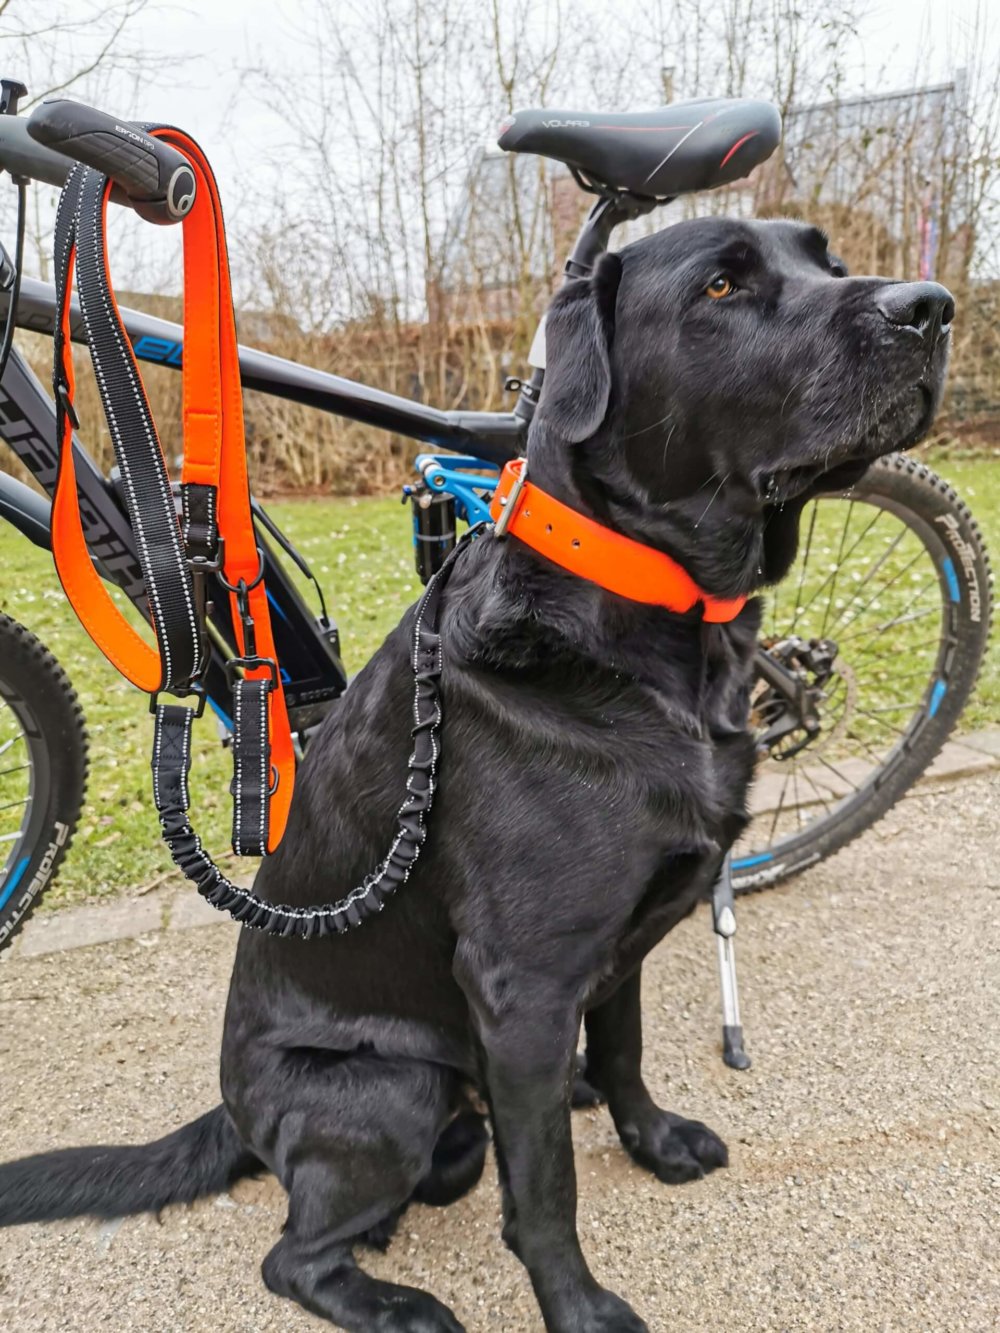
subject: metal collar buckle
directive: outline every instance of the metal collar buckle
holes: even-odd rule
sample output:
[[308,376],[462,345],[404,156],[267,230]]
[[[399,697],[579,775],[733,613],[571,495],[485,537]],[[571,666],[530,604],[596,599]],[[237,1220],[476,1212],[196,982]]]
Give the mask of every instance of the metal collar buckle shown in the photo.
[[528,478],[528,465],[526,457],[508,494],[500,497],[501,512],[499,517],[495,520],[493,527],[493,533],[495,537],[500,538],[504,536],[511,521],[521,492]]

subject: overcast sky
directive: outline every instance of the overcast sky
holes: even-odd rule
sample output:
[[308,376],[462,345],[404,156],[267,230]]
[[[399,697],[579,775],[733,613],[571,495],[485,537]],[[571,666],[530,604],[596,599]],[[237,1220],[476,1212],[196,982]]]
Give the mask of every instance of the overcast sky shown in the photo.
[[[225,188],[228,174],[252,163],[252,145],[261,139],[270,140],[278,133],[274,117],[241,99],[237,140],[222,131],[233,122],[227,113],[238,91],[236,67],[245,64],[286,63],[294,51],[294,27],[320,0],[213,0],[141,16],[132,32],[134,42],[172,57],[198,52],[199,58],[184,67],[171,66],[144,87],[141,118],[174,121],[192,130],[206,148]],[[861,27],[861,54],[846,91],[870,90],[876,79],[882,89],[911,86],[916,71],[933,81],[950,77],[981,0],[874,0]],[[643,0],[609,0],[622,15]],[[985,0],[986,10],[1000,18],[1000,0]],[[483,143],[491,142],[492,125],[482,126]],[[294,86],[288,87],[288,98],[296,96]]]
[[[293,69],[297,47],[296,33],[319,4],[338,0],[207,0],[203,3],[161,0],[131,25],[126,45],[163,56],[139,91],[123,80],[102,96],[108,110],[139,119],[179,124],[196,135],[215,167],[231,218],[253,218],[255,153],[282,150],[286,171],[294,171],[294,144],[289,144],[289,131],[272,109],[255,104],[240,86],[240,70],[249,66]],[[1000,0],[872,0],[860,29],[856,63],[848,72],[844,92],[887,91],[950,78],[959,64],[980,4],[994,25],[991,38],[1000,53]],[[114,224],[123,232],[134,230],[123,249],[137,259],[120,267],[142,270],[150,285],[177,285],[145,266],[154,262],[160,274],[169,274],[175,262],[161,232],[149,258],[141,233],[122,219]],[[608,0],[610,14],[627,24],[630,8],[639,14],[644,0]],[[470,144],[491,145],[496,130],[494,122],[468,126]],[[84,0],[41,0],[76,18]],[[16,13],[31,15],[33,0],[22,0]],[[297,95],[293,77],[285,93],[290,102]],[[537,0],[539,13],[544,11],[546,0]]]
[[[160,10],[141,17],[132,28],[136,41],[167,55],[196,52],[206,57],[206,67],[178,77],[176,69],[146,89],[155,115],[157,105],[168,114],[182,90],[199,119],[210,123],[232,91],[234,66],[245,59],[259,63],[291,46],[288,36],[298,21],[323,0],[213,0],[208,4],[170,7],[169,15]],[[934,79],[950,74],[951,47],[959,49],[980,5],[1000,18],[1000,0],[872,0],[860,30],[864,56],[853,76],[858,87],[891,63],[898,63],[900,84],[905,85],[913,70],[924,61]],[[609,0],[622,15],[642,0]]]

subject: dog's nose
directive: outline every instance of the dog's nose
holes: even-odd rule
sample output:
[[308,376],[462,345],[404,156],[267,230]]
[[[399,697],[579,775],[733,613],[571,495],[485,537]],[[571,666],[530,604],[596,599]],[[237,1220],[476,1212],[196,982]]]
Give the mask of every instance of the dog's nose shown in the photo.
[[876,300],[876,306],[887,320],[897,327],[911,329],[919,334],[929,343],[933,343],[943,329],[950,325],[955,313],[954,301],[949,291],[940,284],[932,282],[898,282],[883,288]]

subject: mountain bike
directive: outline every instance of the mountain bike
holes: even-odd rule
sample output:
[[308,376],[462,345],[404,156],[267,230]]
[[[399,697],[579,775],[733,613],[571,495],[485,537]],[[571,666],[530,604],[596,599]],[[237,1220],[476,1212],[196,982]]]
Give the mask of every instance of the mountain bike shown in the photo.
[[[788,576],[769,595],[756,664],[752,722],[761,756],[751,826],[732,859],[734,888],[741,893],[773,885],[832,853],[872,825],[921,778],[957,723],[976,681],[990,630],[992,594],[988,556],[974,519],[947,483],[913,458],[892,456],[877,463],[847,492],[818,496],[803,511],[799,557]],[[0,948],[21,927],[59,867],[79,817],[87,768],[85,723],[67,674],[28,630],[0,614]],[[249,348],[240,348],[243,386],[430,444],[409,492],[419,573],[426,580],[455,542],[455,523],[482,521],[501,464],[522,452],[544,371],[507,385],[520,396],[513,411],[442,410]],[[657,166],[658,135],[680,127],[676,110],[604,117],[598,126],[529,112],[504,147],[565,161],[581,186],[597,196],[566,263],[567,281],[587,275],[617,226],[655,209],[680,192],[724,183],[751,168],[725,175],[734,153],[761,131],[761,103],[699,103],[705,122],[728,117],[724,132],[736,142],[717,167],[718,145],[680,144]],[[311,568],[260,504],[253,505],[290,721],[300,749],[348,685],[337,629]],[[147,616],[142,578],[118,478],[103,474],[75,435],[74,450],[85,532],[96,568]],[[0,379],[0,435],[48,495],[53,494],[57,463],[55,404],[14,345]],[[73,163],[29,138],[17,113],[17,87],[4,80],[0,109],[0,169],[59,186]],[[20,275],[21,244],[12,260],[0,249],[0,322],[51,336],[57,314],[54,288]],[[225,596],[217,596],[210,624],[211,652],[203,693],[225,729],[231,727],[231,691],[225,664],[236,652]],[[0,473],[0,516],[39,547],[50,545],[49,502],[30,487]],[[180,326],[136,311],[122,311],[136,358],[178,369],[184,355]],[[652,162],[659,175],[654,194],[637,193],[635,185]],[[79,313],[73,310],[71,337],[85,341]],[[303,595],[302,579],[312,584],[319,614]]]

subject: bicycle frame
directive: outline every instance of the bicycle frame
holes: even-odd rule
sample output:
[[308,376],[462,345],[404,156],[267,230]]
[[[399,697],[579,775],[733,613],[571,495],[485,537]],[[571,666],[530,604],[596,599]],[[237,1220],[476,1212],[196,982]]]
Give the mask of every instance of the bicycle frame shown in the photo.
[[[471,452],[502,465],[522,448],[527,422],[512,413],[447,412],[252,349],[240,347],[240,365],[244,387],[346,417],[444,449]],[[276,641],[293,729],[302,730],[318,722],[329,703],[342,693],[348,679],[340,658],[336,627],[316,620],[269,545],[266,534],[261,535]],[[146,612],[143,582],[130,524],[113,482],[105,477],[74,434],[74,446],[84,531],[101,574],[118,585],[145,616]],[[58,466],[55,406],[50,396],[15,347],[0,383],[0,434],[50,497],[54,492]],[[183,329],[177,324],[125,309],[121,312],[137,358],[179,370],[183,362]],[[48,506],[35,493],[13,479],[0,474],[0,517],[5,517],[35,544],[49,546]],[[220,595],[211,625],[229,653],[214,645],[205,689],[218,714],[228,723],[231,705],[223,664],[234,648],[232,628],[224,609],[228,600]],[[52,336],[56,315],[54,287],[25,278],[16,315],[18,327]],[[74,302],[70,328],[74,341],[85,342],[82,318]],[[4,304],[0,299],[0,321],[6,316]]]
[[[244,387],[357,421],[459,454],[473,455],[499,467],[522,451],[543,379],[540,369],[520,385],[520,397],[514,412],[443,411],[349,379],[240,346],[240,370]],[[292,728],[300,731],[315,724],[347,684],[335,625],[315,619],[268,543],[265,525],[257,520],[277,648]],[[113,481],[104,477],[74,433],[73,441],[84,531],[99,571],[122,589],[146,617],[143,581],[130,525]],[[0,382],[0,433],[51,498],[57,478],[56,411],[53,401],[15,347]],[[607,245],[614,226],[655,208],[660,201],[605,194],[598,197],[581,228],[564,269],[567,280],[585,277]],[[136,358],[180,370],[183,357],[183,329],[177,324],[125,308],[121,312]],[[48,517],[44,502],[25,487],[0,473],[0,513],[37,545],[49,546]],[[225,612],[217,608],[212,614],[213,650],[204,688],[216,712],[228,723],[232,706],[223,663],[236,651],[232,627]],[[26,277],[22,282],[15,318],[17,328],[53,336],[57,316],[55,287]],[[77,301],[71,307],[70,332],[73,342],[87,342]],[[7,298],[0,292],[0,323],[6,318]],[[228,604],[221,594],[213,602],[220,609]]]

